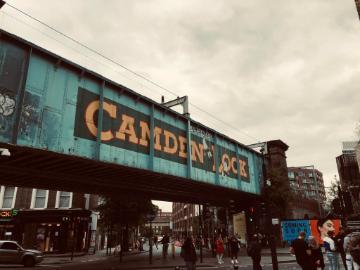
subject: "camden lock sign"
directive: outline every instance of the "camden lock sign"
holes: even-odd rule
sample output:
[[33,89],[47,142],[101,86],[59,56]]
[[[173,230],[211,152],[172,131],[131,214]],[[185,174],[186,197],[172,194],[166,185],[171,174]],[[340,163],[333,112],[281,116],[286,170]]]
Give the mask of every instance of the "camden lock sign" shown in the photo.
[[[101,142],[112,146],[138,152],[149,155],[150,151],[150,116],[126,106],[104,98],[103,107],[103,116],[101,138]],[[192,166],[204,170],[211,172],[216,172],[214,152],[216,153],[219,165],[218,168],[219,174],[225,175],[232,178],[238,179],[240,174],[240,180],[250,182],[248,162],[248,158],[218,145],[215,149],[214,139],[212,135],[202,130],[191,127],[191,154]],[[164,159],[179,163],[186,164],[187,154],[187,138],[185,130],[155,118],[154,121],[154,156]],[[98,133],[98,120],[100,104],[99,100],[99,96],[83,88],[78,88],[78,101],[75,120],[75,126],[74,135],[83,138],[95,141]]]

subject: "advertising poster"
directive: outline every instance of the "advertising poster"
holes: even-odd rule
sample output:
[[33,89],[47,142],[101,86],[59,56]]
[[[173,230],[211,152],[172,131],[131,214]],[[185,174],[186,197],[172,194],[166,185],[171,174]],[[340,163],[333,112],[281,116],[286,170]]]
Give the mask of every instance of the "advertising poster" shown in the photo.
[[299,232],[303,231],[306,233],[306,237],[308,237],[311,233],[309,224],[309,220],[286,220],[281,222],[282,234],[284,242],[285,241],[290,241],[290,242],[298,237]]
[[312,234],[321,245],[323,242],[322,238],[326,236],[328,231],[331,230],[335,231],[335,235],[337,235],[341,226],[341,220],[337,219],[330,219],[326,220],[321,220],[319,225],[317,220],[310,220],[311,232],[311,236]]
[[233,215],[234,233],[241,237],[240,240],[242,244],[246,243],[246,222],[245,213],[239,213],[234,215]]

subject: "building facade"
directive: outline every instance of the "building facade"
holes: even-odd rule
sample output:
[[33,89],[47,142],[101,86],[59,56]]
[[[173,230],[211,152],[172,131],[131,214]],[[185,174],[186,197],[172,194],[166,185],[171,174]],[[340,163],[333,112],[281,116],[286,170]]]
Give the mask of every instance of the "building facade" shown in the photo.
[[197,229],[199,220],[198,215],[199,217],[199,210],[198,205],[185,203],[175,202],[174,202],[172,206],[173,231],[174,234],[177,235],[181,236],[186,235],[192,235],[197,233]]
[[97,223],[97,215],[94,215],[92,210],[96,208],[98,199],[96,195],[74,193],[70,192],[6,186],[0,186],[0,239],[16,240],[26,248],[34,248],[47,253],[65,253],[73,250],[78,251],[86,251],[96,244],[93,242],[96,232],[96,228],[92,225]]
[[[164,212],[160,209],[159,209],[156,216],[152,222],[152,231],[154,235],[163,235],[166,233],[170,234],[172,230],[172,212]],[[145,224],[145,226],[148,229],[150,227],[150,223]]]
[[349,192],[350,194],[354,213],[360,214],[360,172],[358,160],[360,160],[360,148],[358,142],[352,141],[348,142],[342,142],[342,154],[336,158],[337,165],[340,181],[341,188],[344,193]]
[[290,184],[291,189],[295,192],[295,194],[299,195],[304,198],[317,201],[322,205],[326,200],[326,196],[323,177],[322,173],[318,170],[311,166],[305,167],[288,167],[288,176]]

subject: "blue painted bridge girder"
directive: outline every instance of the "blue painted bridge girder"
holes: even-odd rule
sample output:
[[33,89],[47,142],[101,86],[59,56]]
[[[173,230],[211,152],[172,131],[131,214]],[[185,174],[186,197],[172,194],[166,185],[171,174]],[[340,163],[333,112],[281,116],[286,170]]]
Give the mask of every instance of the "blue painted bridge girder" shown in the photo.
[[262,158],[258,153],[238,142],[220,133],[171,110],[127,88],[6,32],[1,31],[0,42],[0,120],[0,147],[10,148],[13,154],[9,159],[0,161],[0,169],[7,171],[2,180],[7,183],[7,178],[13,184],[34,185],[46,188],[70,188],[82,191],[87,188],[92,192],[135,191],[145,193],[160,199],[208,200],[217,193],[224,196],[221,200],[228,199],[228,195],[237,198],[257,198],[261,194],[262,182]]

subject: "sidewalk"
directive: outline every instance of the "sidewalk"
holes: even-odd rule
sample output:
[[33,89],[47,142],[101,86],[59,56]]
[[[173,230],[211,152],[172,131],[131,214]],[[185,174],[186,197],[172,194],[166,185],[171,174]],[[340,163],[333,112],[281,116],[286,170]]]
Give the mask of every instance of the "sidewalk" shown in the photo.
[[[180,256],[180,248],[176,247],[174,259],[171,251],[171,247],[170,245],[168,258],[164,260],[161,253],[162,247],[160,244],[159,249],[153,248],[153,257],[151,266],[149,263],[149,255],[148,246],[144,247],[145,251],[140,252],[138,251],[134,251],[123,254],[122,263],[118,264],[119,269],[140,269],[163,268],[175,268],[175,266],[180,266],[184,265],[184,261]],[[75,253],[72,261],[71,258],[71,253],[55,255],[48,255],[41,264],[46,265],[50,265],[74,263],[82,263],[99,261],[104,260],[111,260],[119,262],[119,257],[114,255],[108,256],[106,254],[106,250],[96,251],[96,254]],[[203,263],[200,263],[199,249],[197,250],[198,256],[198,267],[212,266],[217,265],[216,258],[212,257],[211,251],[207,249],[203,249]],[[288,249],[277,249],[277,256],[279,263],[294,262],[296,258],[288,252]],[[243,249],[240,253],[238,259],[240,265],[252,265],[251,258],[245,254],[247,252]],[[271,264],[271,253],[269,249],[264,249],[262,253],[262,264]],[[226,256],[224,259],[226,265],[230,265],[230,258]]]
[[[115,259],[119,260],[118,256],[113,255],[114,247],[110,250],[112,251],[110,256],[106,254],[106,249],[97,251],[96,252],[95,254],[89,254],[85,252],[78,252],[74,253],[72,260],[71,257],[71,253],[55,254],[46,254],[44,260],[40,263],[43,264],[59,264],[76,263],[80,263],[104,260],[117,258]],[[142,253],[148,253],[148,251],[141,251],[143,252],[135,251],[131,251],[133,252],[128,252],[122,255],[125,257]]]

